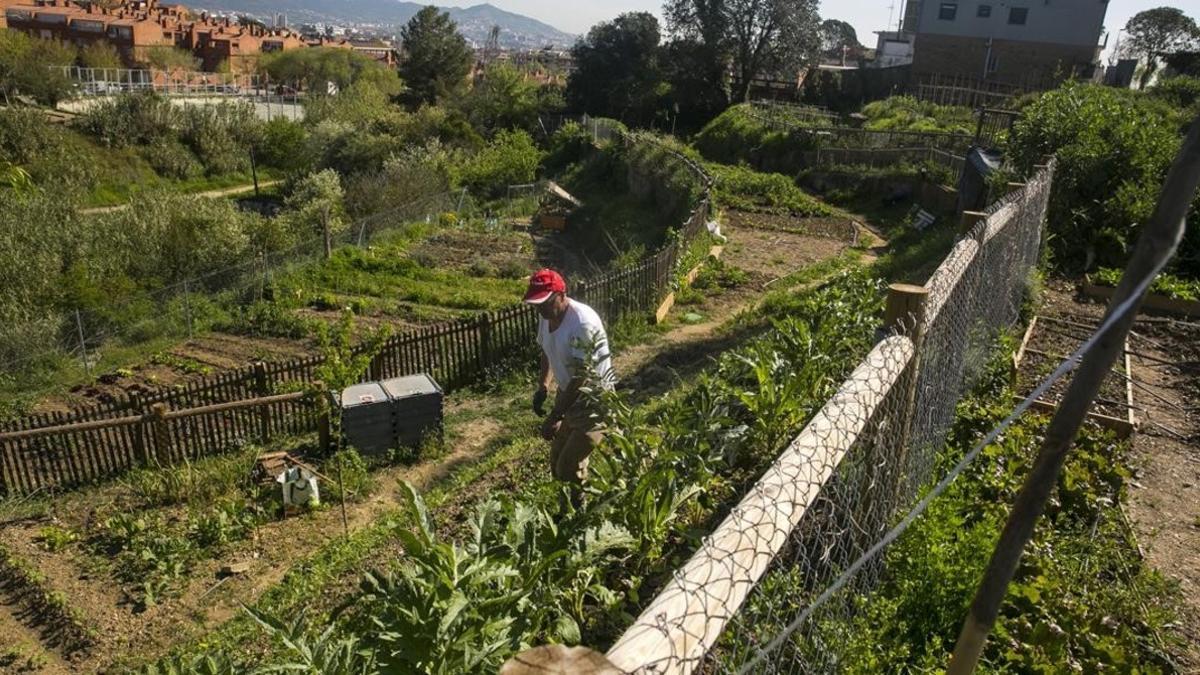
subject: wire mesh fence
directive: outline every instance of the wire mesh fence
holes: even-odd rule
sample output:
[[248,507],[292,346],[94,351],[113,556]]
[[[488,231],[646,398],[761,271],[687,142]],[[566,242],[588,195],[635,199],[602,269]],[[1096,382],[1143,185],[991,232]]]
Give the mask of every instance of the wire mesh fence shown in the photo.
[[938,454],[949,432],[959,399],[981,376],[1001,330],[1016,322],[1038,256],[1053,166],[1045,166],[1023,187],[1002,199],[959,242],[924,287],[894,287],[889,299],[887,334],[738,505],[667,584],[607,653],[609,662],[626,673],[787,673],[838,672],[856,664],[838,663],[851,618],[862,613],[861,594],[873,586],[883,571],[882,551],[897,515],[908,509],[934,476]]
[[[89,372],[108,348],[118,344],[134,344],[166,338],[190,338],[211,328],[224,312],[212,311],[219,305],[247,305],[262,299],[271,292],[273,281],[307,265],[318,263],[323,258],[323,236],[306,237],[286,248],[261,252],[237,263],[178,281],[154,290],[111,299],[108,304],[123,307],[111,316],[102,316],[83,308],[67,308],[51,318],[59,327],[59,343],[30,342],[22,353],[14,353],[0,363],[0,372],[18,374],[34,368],[76,359],[82,369]],[[447,213],[454,214],[453,221],[462,226],[480,215],[479,208],[460,191],[421,195],[410,201],[383,209],[353,222],[335,237],[334,245],[368,247],[381,235],[414,222],[430,221]],[[100,217],[121,217],[119,213]]]

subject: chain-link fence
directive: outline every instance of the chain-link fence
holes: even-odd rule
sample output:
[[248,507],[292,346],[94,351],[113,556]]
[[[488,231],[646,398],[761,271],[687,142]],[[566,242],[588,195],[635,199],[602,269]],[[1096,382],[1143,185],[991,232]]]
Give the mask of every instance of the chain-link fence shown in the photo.
[[[57,344],[30,342],[22,353],[15,353],[0,363],[0,373],[19,374],[40,368],[66,366],[73,360],[88,373],[96,366],[101,354],[118,344],[139,344],[166,338],[190,338],[213,327],[212,321],[222,313],[214,310],[219,304],[247,305],[263,299],[270,292],[273,280],[301,267],[317,262],[323,257],[323,237],[317,234],[285,248],[260,253],[232,265],[213,270],[148,292],[110,299],[105,305],[113,309],[98,313],[87,308],[67,309],[49,317],[59,328],[61,339]],[[429,221],[446,213],[454,214],[453,222],[461,224],[483,216],[473,201],[462,190],[420,196],[410,201],[386,208],[352,222],[335,239],[334,244],[367,247],[380,235],[412,222]]]
[[951,427],[958,401],[982,374],[1000,331],[1016,322],[1038,254],[1053,168],[1047,165],[1025,185],[1001,200],[961,239],[924,287],[897,285],[889,292],[886,334],[854,372],[683,567],[679,569],[607,654],[611,664],[622,671],[648,673],[735,672],[801,673],[842,671],[835,642],[849,638],[827,628],[864,611],[855,599],[878,580],[883,566],[882,552],[898,513],[908,509],[934,476],[937,455]]

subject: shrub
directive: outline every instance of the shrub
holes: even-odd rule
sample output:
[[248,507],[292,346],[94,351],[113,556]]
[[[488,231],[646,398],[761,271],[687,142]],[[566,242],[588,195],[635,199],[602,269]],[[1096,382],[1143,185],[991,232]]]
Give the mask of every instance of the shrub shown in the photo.
[[[1027,108],[1010,135],[1010,150],[1015,166],[1027,173],[1047,155],[1056,154],[1058,161],[1047,218],[1050,241],[1057,262],[1071,270],[1091,269],[1094,265],[1122,266],[1135,239],[1154,208],[1168,167],[1180,146],[1178,113],[1166,104],[1142,93],[1070,83],[1045,94]],[[1200,238],[1191,234],[1179,251],[1179,267],[1191,267],[1200,257]]]
[[181,116],[179,137],[198,157],[209,175],[220,175],[243,171],[249,169],[249,149],[259,124],[250,105],[239,103],[222,103],[214,106],[187,106]]
[[161,140],[144,147],[140,150],[140,154],[160,176],[176,179],[188,179],[197,175],[202,171],[202,167],[193,154],[179,142],[172,140]]
[[695,148],[708,160],[728,164],[746,163],[763,171],[777,171],[793,174],[803,167],[800,154],[815,147],[811,136],[800,130],[778,131],[769,128],[753,115],[751,104],[742,104],[729,108],[703,128],[694,141]]
[[151,92],[125,94],[98,103],[85,113],[78,122],[79,128],[109,147],[143,146],[166,141],[172,139],[181,123],[182,112],[167,99]]
[[592,149],[592,136],[582,125],[574,121],[568,121],[551,136],[547,153],[543,163],[548,173],[555,175],[561,172],[571,165],[582,161]]
[[974,113],[971,108],[954,106],[945,106],[919,100],[911,96],[894,96],[887,99],[870,103],[863,107],[862,113],[867,119],[864,127],[868,129],[884,130],[973,134],[976,126]]
[[1150,96],[1164,101],[1177,108],[1187,111],[1186,115],[1193,118],[1200,108],[1200,77],[1176,76],[1161,81],[1147,92]]
[[508,185],[529,183],[535,181],[542,154],[528,133],[518,130],[505,130],[497,133],[494,139],[462,166],[458,182],[476,194],[492,198],[503,196]]
[[367,463],[360,453],[355,448],[346,448],[336,452],[323,462],[323,470],[332,480],[326,482],[328,495],[327,501],[340,500],[344,497],[347,501],[360,501],[368,497],[376,486]]
[[761,173],[744,166],[730,166],[711,164],[706,167],[715,177],[715,194],[717,202],[724,207],[749,210],[760,209],[792,213],[801,216],[821,216],[833,214],[831,208],[802,191],[789,177],[776,173]]
[[256,160],[266,166],[289,172],[300,172],[310,167],[312,161],[307,152],[307,141],[308,133],[304,124],[280,117],[271,120],[262,126],[255,143]]

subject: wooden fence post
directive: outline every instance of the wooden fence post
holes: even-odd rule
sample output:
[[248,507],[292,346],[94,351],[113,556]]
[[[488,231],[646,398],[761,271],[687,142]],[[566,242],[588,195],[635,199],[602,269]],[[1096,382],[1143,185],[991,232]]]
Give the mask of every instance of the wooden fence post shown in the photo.
[[964,210],[960,217],[959,234],[965,236],[969,236],[976,224],[985,220],[988,218],[988,214],[983,212]]
[[604,655],[584,647],[567,647],[563,645],[548,645],[528,650],[508,660],[501,668],[500,675],[619,675],[622,671],[613,666]]
[[492,330],[492,317],[490,312],[486,312],[481,314],[478,320],[479,350],[479,374],[486,373],[492,364],[492,348],[491,344],[492,340],[491,334]]
[[[264,397],[270,394],[265,361],[258,361],[253,364],[253,369],[255,381],[255,389],[257,396]],[[260,415],[260,434],[261,442],[266,444],[270,437],[271,419],[271,411],[269,405],[263,405],[259,407]]]
[[[144,424],[138,424],[135,428],[133,435],[134,449],[135,453],[139,459],[145,465],[149,465],[150,461],[150,456],[147,450],[147,445],[145,439]],[[137,390],[129,393],[130,407],[131,411],[140,416],[145,417],[144,403],[141,395]]]
[[908,336],[913,343],[914,351],[904,384],[900,431],[896,440],[896,468],[894,476],[892,499],[898,498],[903,486],[904,471],[911,444],[912,421],[915,416],[919,381],[921,373],[926,314],[925,306],[930,293],[926,287],[909,284],[891,284],[889,288],[885,312],[886,327],[894,333]]
[[161,466],[162,454],[165,453],[170,461],[170,438],[167,419],[166,420],[167,405],[161,402],[153,404],[148,417],[155,446],[153,455],[155,464]]
[[317,403],[319,412],[318,423],[318,448],[320,452],[327,453],[331,447],[332,437],[331,419],[333,402],[329,399],[328,392],[324,383],[316,380],[313,384],[313,389],[318,398]]

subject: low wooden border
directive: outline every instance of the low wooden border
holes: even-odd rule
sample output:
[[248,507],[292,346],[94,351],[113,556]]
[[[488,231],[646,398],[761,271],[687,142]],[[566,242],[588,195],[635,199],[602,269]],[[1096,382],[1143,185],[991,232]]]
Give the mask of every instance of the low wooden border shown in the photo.
[[[1194,317],[1200,317],[1200,301],[1180,300],[1157,294],[1148,294],[1143,301],[1142,308]],[[1112,287],[1097,285],[1091,282],[1089,277],[1085,277],[1082,286],[1082,294],[1095,299],[1110,300],[1113,296],[1116,289]]]
[[[1125,361],[1126,419],[1118,418],[1092,411],[1088,411],[1087,418],[1100,426],[1114,431],[1120,439],[1128,438],[1136,430],[1138,422],[1134,414],[1130,362],[1127,342],[1126,340],[1124,356]],[[1029,343],[1041,317],[1035,315],[1027,328],[1018,349],[1014,353],[1012,362],[1014,382],[1021,362],[1027,353],[1044,353],[1028,348]],[[1059,404],[1039,399],[1032,403],[1031,408],[1047,414],[1055,414]],[[1025,399],[1018,394],[1013,400],[1019,403]],[[1061,358],[1051,354],[1044,354],[1051,358]],[[1054,317],[1044,317],[1048,320],[1054,321]]]
[[[655,312],[653,324],[657,325],[663,323],[674,305],[675,301],[676,292],[673,291],[668,294]],[[684,278],[687,284],[693,283],[698,276],[706,261],[700,263],[687,273]],[[707,257],[719,259],[724,249],[724,246],[712,246]]]

